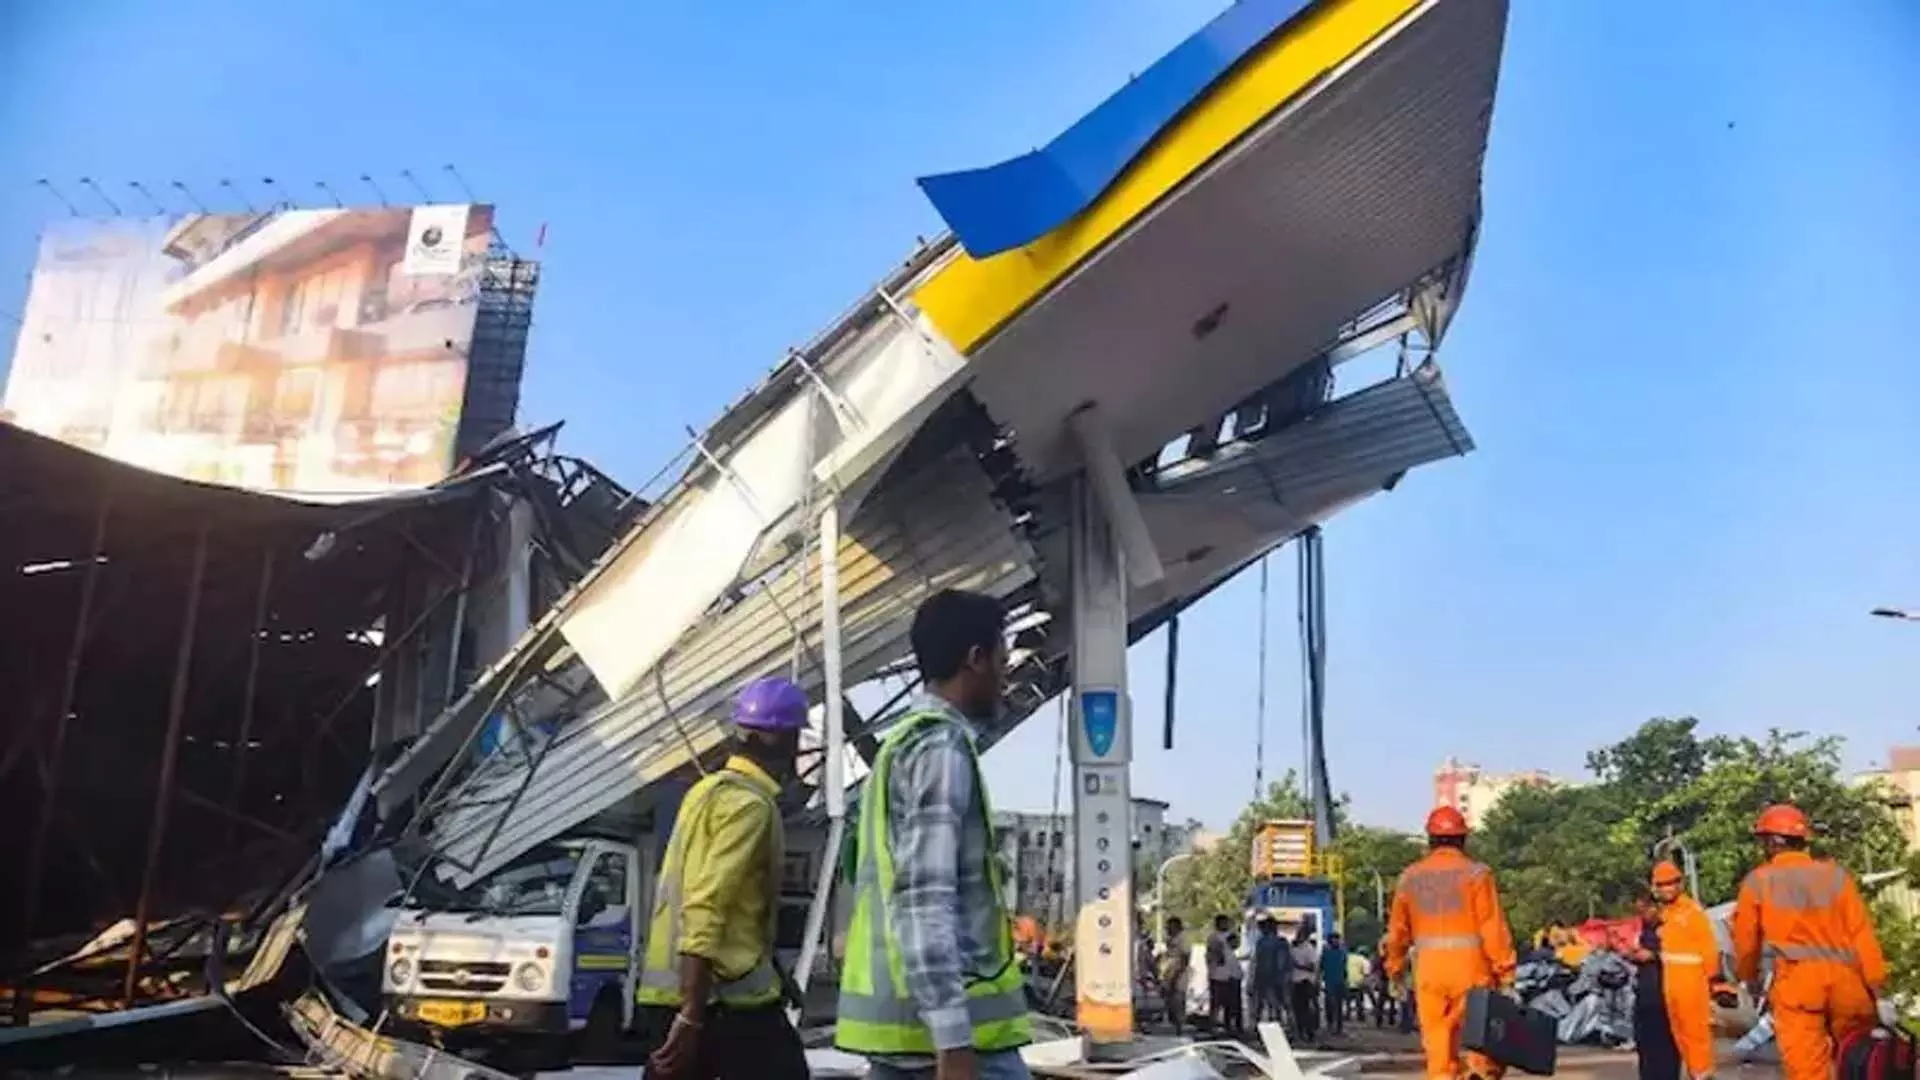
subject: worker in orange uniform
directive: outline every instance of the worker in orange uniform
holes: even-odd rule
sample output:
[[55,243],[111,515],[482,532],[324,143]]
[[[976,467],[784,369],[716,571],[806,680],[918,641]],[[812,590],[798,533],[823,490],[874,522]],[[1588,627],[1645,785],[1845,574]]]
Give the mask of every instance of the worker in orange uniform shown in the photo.
[[[1430,851],[1401,874],[1393,898],[1384,958],[1389,977],[1397,982],[1407,973],[1409,949],[1418,951],[1413,985],[1428,1079],[1449,1080],[1461,1074],[1460,1034],[1468,992],[1476,988],[1510,988],[1516,964],[1515,949],[1490,869],[1466,856],[1467,822],[1457,809],[1445,806],[1435,809],[1425,822]],[[1499,1077],[1502,1069],[1481,1053],[1466,1054],[1467,1074],[1489,1080]]]
[[1698,901],[1684,891],[1682,871],[1674,863],[1664,860],[1656,864],[1651,873],[1651,889],[1660,907],[1658,934],[1664,1004],[1669,1026],[1682,1065],[1693,1080],[1712,1075],[1714,1063],[1712,1018],[1713,996],[1720,979],[1720,951],[1710,920]]
[[1878,1018],[1891,1023],[1891,1004],[1879,1000],[1888,972],[1866,906],[1850,874],[1832,861],[1816,860],[1807,852],[1810,830],[1806,816],[1794,806],[1782,804],[1766,808],[1752,828],[1765,850],[1766,862],[1748,875],[1741,885],[1732,924],[1736,974],[1758,995],[1762,955],[1772,962],[1772,981],[1767,991],[1785,1080],[1825,1080],[1833,1074],[1838,1040],[1872,1027]]

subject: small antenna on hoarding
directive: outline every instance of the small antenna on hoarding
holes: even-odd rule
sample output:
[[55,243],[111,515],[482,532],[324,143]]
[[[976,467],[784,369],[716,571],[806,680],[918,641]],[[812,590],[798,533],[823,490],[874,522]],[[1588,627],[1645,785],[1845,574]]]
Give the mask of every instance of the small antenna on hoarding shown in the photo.
[[174,188],[178,189],[197,210],[203,214],[211,212],[205,204],[187,188],[185,184],[177,179],[171,182]]
[[340,198],[323,179],[322,181],[316,181],[315,186],[329,197],[337,208],[344,209],[344,204]]
[[42,178],[35,183],[47,190],[49,194],[67,208],[73,216],[78,217],[83,216],[75,204],[65,197],[58,189],[54,187],[48,179]]
[[118,205],[109,198],[94,180],[88,177],[80,177],[79,183],[93,191],[98,198],[109,207],[114,216],[121,216],[122,212]]
[[170,212],[139,180],[129,181],[128,186],[139,193],[150,203],[154,206],[157,215],[164,216]]
[[384,193],[369,174],[362,174],[359,179],[373,190],[380,204],[383,208],[391,206]]
[[407,169],[400,169],[399,175],[413,185],[420,193],[424,201],[429,204],[435,202],[434,198],[421,182]]
[[230,180],[224,178],[219,181],[220,186],[232,192],[249,213],[257,212],[243,190]]
[[450,175],[458,186],[469,203],[475,203],[479,201],[470,187],[452,163],[444,166],[444,171]]

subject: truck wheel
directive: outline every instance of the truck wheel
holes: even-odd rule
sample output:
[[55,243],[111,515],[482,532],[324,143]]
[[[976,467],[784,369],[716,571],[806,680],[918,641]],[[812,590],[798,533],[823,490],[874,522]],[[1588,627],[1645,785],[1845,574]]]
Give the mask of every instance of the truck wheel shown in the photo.
[[595,997],[581,1034],[579,1060],[584,1063],[606,1064],[617,1063],[622,1037],[622,1004],[617,989],[608,987],[602,989]]

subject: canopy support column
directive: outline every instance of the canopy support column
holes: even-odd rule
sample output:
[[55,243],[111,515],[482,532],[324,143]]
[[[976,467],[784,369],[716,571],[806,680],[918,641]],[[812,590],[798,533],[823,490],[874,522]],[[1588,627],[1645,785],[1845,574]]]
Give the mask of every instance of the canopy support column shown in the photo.
[[1070,533],[1072,686],[1070,758],[1073,765],[1076,915],[1074,931],[1077,1018],[1097,1054],[1099,1046],[1126,1043],[1133,1039],[1134,917],[1130,776],[1132,729],[1126,670],[1129,576],[1142,586],[1158,582],[1162,571],[1139,510],[1093,406],[1077,413],[1069,423],[1087,470],[1072,482]]

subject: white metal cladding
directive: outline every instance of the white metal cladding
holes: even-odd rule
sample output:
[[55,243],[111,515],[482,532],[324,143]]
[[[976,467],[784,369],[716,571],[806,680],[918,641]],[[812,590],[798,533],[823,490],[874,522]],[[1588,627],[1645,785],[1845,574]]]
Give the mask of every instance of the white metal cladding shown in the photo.
[[[721,464],[654,517],[640,540],[624,551],[575,597],[559,628],[611,698],[628,692],[738,577],[753,554],[812,522],[798,522],[794,513],[822,480],[836,493],[880,461],[871,451],[903,444],[923,416],[929,398],[945,398],[965,361],[903,313],[850,336],[820,373],[832,392],[797,395],[778,406],[734,446],[704,446]],[[862,463],[847,476],[841,468],[848,462]]]
[[1071,470],[1077,462],[1063,434],[1064,417],[1090,399],[1098,401],[1122,458],[1141,461],[1173,433],[1203,423],[1324,349],[1350,318],[1467,251],[1478,215],[1481,170],[1507,8],[1502,0],[1450,0],[1428,5],[1272,116],[974,353],[975,390],[996,420],[1013,431],[1031,476],[1043,482]]
[[635,682],[742,572],[759,574],[788,537],[814,526],[799,513],[808,482],[838,494],[847,515],[934,408],[949,397],[964,377],[965,363],[916,310],[896,305],[883,291],[910,288],[951,244],[929,247],[807,349],[811,361],[795,355],[712,425],[701,444],[725,469],[697,457],[684,478],[595,564],[594,568],[385,770],[373,788],[383,815],[393,813],[451,759],[503,690],[548,663],[565,638],[613,698]]
[[[464,882],[486,874],[526,849],[599,813],[719,746],[726,707],[741,683],[787,667],[796,626],[813,642],[818,636],[817,559],[792,560],[728,607],[706,616],[628,694],[562,730],[532,773],[491,762],[431,826],[430,839]],[[957,451],[934,466],[881,491],[856,515],[839,552],[845,679],[849,686],[870,677],[899,656],[916,606],[937,588],[965,588],[1005,597],[1034,579],[1033,557],[1005,511],[993,502],[988,480],[968,454]],[[821,681],[818,665],[803,659],[800,682],[816,695]]]

